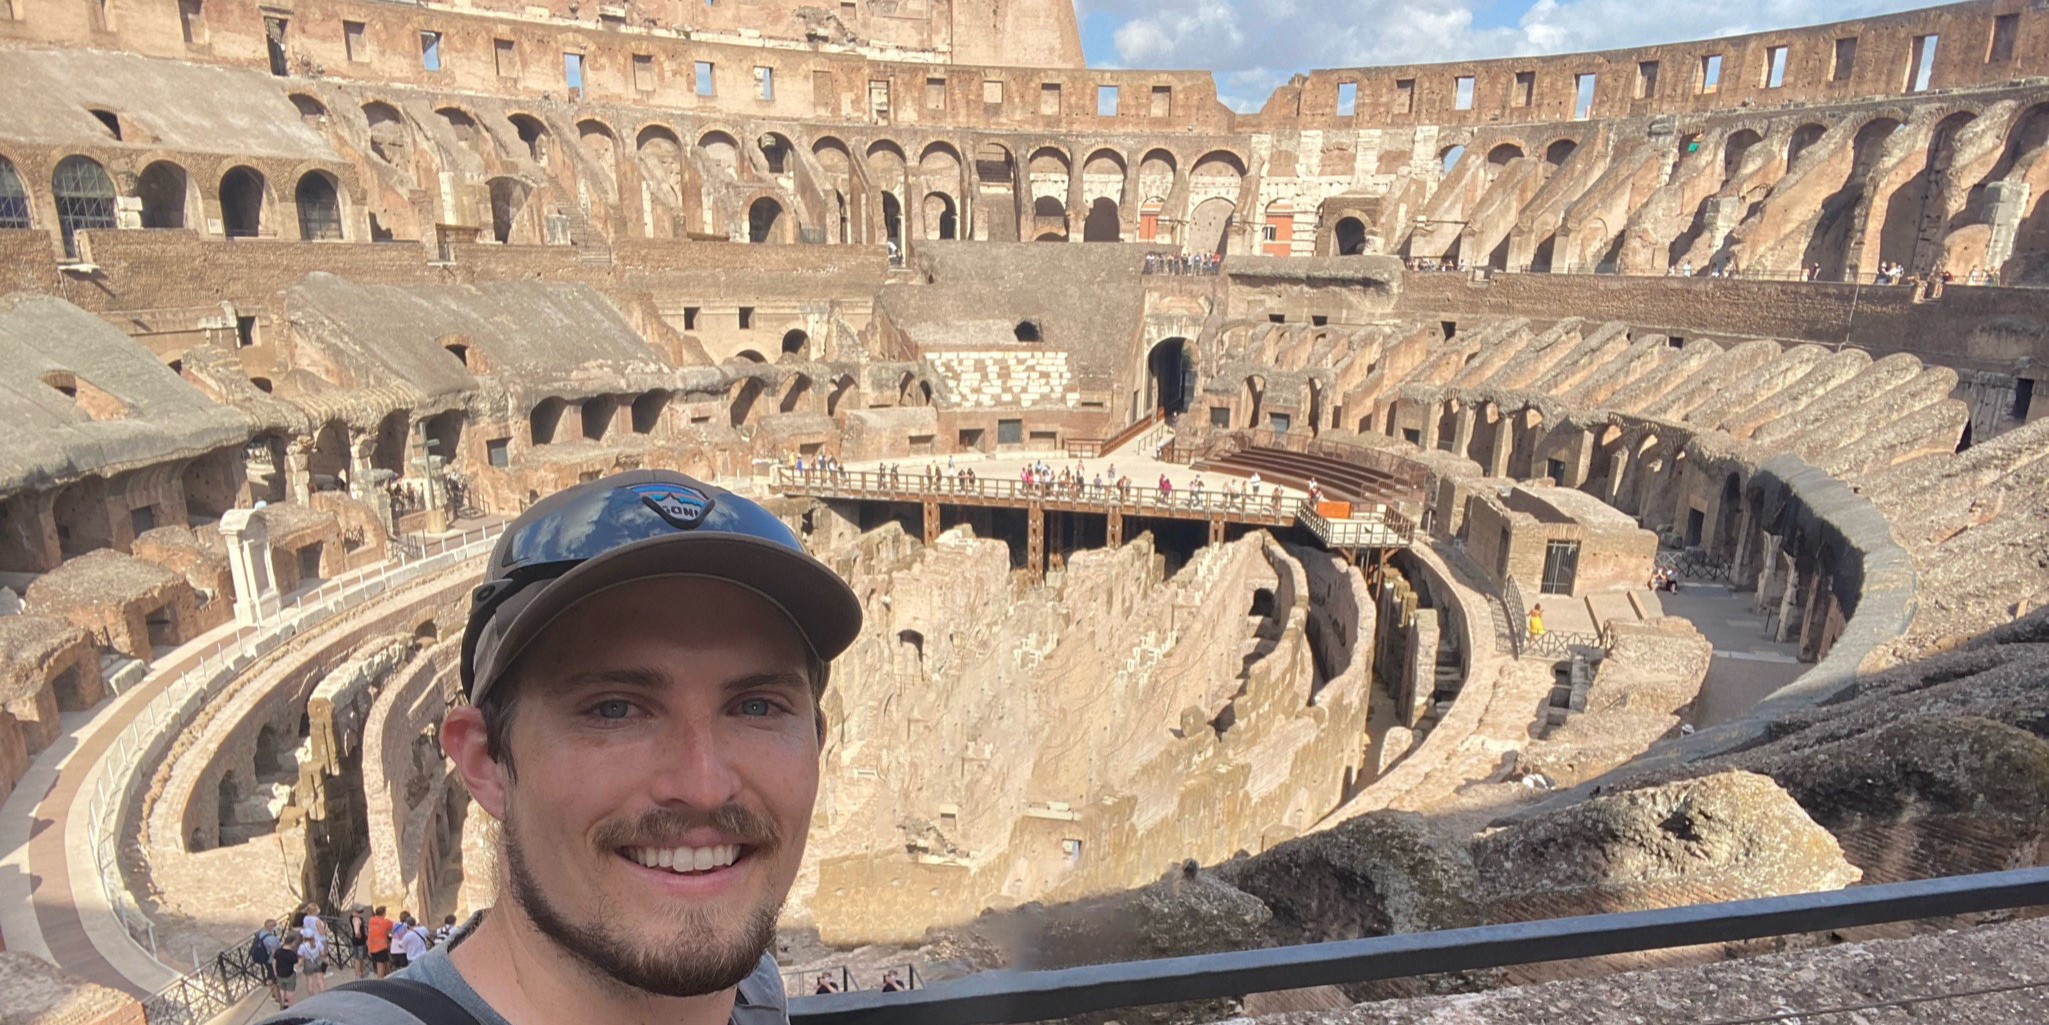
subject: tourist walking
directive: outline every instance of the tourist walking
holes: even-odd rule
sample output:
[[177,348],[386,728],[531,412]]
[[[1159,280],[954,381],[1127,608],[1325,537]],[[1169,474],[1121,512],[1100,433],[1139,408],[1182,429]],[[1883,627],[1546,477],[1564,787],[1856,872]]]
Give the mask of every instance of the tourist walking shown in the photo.
[[274,994],[281,1007],[288,1008],[295,1002],[298,988],[298,967],[301,957],[300,948],[297,944],[280,942],[273,955],[273,972],[275,980]]
[[350,911],[347,921],[351,946],[354,957],[356,975],[358,979],[364,978],[368,970],[369,963],[368,950],[368,920],[365,908],[358,906]]
[[387,916],[387,906],[376,906],[367,926],[367,948],[371,969],[379,979],[386,977],[391,969],[391,936],[394,923]]
[[1534,641],[1544,636],[1545,629],[1541,604],[1535,604],[1530,609],[1527,620],[1527,632],[1529,639]]

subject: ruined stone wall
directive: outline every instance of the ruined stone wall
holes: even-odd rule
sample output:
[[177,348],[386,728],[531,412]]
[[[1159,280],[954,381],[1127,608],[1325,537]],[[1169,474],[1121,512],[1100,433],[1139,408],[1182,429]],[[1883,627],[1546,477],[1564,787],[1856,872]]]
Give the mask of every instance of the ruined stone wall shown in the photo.
[[434,811],[441,806],[452,775],[436,743],[439,725],[447,708],[447,696],[460,654],[459,636],[453,636],[424,652],[379,693],[365,725],[362,770],[370,852],[359,893],[366,904],[420,907],[424,915],[429,895],[422,886],[421,869],[426,859],[426,833],[436,826]]
[[1396,311],[1411,316],[1449,319],[1515,316],[1547,321],[1576,317],[1620,320],[1674,337],[1777,338],[1851,344],[1881,354],[1905,351],[1944,365],[2012,370],[2017,361],[2029,358],[2037,367],[2049,361],[2039,302],[2032,291],[1951,287],[1937,301],[1917,302],[1911,288],[1827,283],[1726,280],[1703,282],[1678,279],[1605,276],[1499,275],[1477,287],[1458,274],[1410,274],[1403,279]]
[[[835,689],[834,746],[842,768],[829,772],[815,890],[801,901],[828,942],[914,938],[929,924],[964,920],[985,905],[1130,886],[1179,858],[1223,856],[1240,847],[1258,848],[1302,829],[1336,802],[1362,770],[1368,660],[1352,646],[1371,641],[1371,613],[1357,572],[1333,566],[1311,574],[1273,542],[1249,539],[1202,553],[1163,587],[1146,543],[1072,556],[1060,587],[1058,620],[1030,597],[1009,615],[1030,626],[1018,649],[948,685],[950,710],[923,712],[913,680],[956,663],[974,634],[1014,629],[989,616],[940,632],[921,622],[922,596],[912,581],[964,558],[1002,566],[1008,554],[984,541],[948,554],[949,540],[898,568],[879,618]],[[884,815],[876,792],[912,785],[916,776],[882,730],[904,730],[923,762],[957,767],[966,779],[928,776],[914,804]],[[979,731],[959,755],[949,737],[961,716],[992,716],[1027,723],[1044,714],[1102,725],[1078,737],[1053,724]],[[900,822],[912,854],[840,853],[886,846],[874,834]],[[1245,654],[1245,677],[1215,655],[1226,637]],[[948,572],[947,577],[986,588],[1004,575]],[[898,688],[888,699],[862,697],[879,682]],[[862,566],[890,566],[882,550],[872,550]],[[1085,665],[1121,664],[1109,680]],[[1017,672],[1030,673],[1033,687],[1006,681]],[[913,577],[902,570],[937,559]],[[1029,734],[1033,748],[1014,749]]]
[[[1261,113],[1266,122],[1334,126],[1348,118],[1337,107],[1338,86],[1349,83],[1356,89],[1356,117],[1373,124],[1465,125],[1655,114],[1683,114],[1737,108],[1823,103],[1847,98],[1911,93],[1914,41],[1929,35],[1940,37],[1926,89],[1953,89],[2040,74],[2049,58],[2049,21],[2021,0],[1996,0],[1983,3],[1960,3],[1811,27],[1790,27],[1717,39],[1578,54],[1315,71],[1300,85],[1279,89]],[[2014,17],[2008,49],[1994,51],[1995,18]],[[1593,76],[1589,111],[1579,114],[1580,76]],[[1786,48],[1778,82],[1771,77],[1772,49]],[[1719,57],[1717,83],[1704,81],[1704,62]],[[1468,105],[1459,106],[1459,78],[1470,78]],[[1838,60],[1838,39],[1855,40],[1847,60]]]

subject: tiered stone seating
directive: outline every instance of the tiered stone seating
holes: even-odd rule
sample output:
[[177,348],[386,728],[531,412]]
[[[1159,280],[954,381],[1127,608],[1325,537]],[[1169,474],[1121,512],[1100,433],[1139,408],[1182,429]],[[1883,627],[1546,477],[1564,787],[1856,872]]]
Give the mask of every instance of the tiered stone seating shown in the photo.
[[1256,472],[1266,481],[1304,490],[1310,478],[1314,477],[1325,496],[1331,499],[1369,505],[1390,504],[1406,496],[1404,485],[1389,474],[1352,463],[1276,448],[1248,447],[1221,457],[1195,461],[1194,469],[1244,477]]

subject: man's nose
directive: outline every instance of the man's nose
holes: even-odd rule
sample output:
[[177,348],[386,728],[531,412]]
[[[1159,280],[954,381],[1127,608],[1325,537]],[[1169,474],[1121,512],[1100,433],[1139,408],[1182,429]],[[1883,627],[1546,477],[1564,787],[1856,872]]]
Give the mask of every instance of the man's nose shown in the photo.
[[686,716],[673,720],[656,753],[655,790],[653,797],[660,803],[678,803],[701,809],[717,808],[731,801],[740,789],[739,775],[734,769],[728,745],[723,741],[714,718],[701,716]]

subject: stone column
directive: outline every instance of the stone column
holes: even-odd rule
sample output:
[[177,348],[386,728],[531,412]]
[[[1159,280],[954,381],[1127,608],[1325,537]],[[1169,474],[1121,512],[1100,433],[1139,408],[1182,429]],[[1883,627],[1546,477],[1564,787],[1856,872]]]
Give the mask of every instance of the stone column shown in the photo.
[[289,501],[305,503],[310,500],[312,485],[310,469],[310,450],[313,443],[311,437],[293,437],[287,444],[285,455],[285,465],[279,469],[284,476],[284,488]]
[[1471,446],[1476,414],[1473,406],[1465,403],[1455,415],[1453,438],[1453,454],[1463,457],[1467,456]]
[[2031,186],[2024,180],[2007,180],[1987,185],[1985,191],[1991,226],[1985,254],[1985,268],[1989,271],[1998,270],[2012,255],[2016,233],[2028,206]]
[[218,524],[227,545],[237,622],[244,625],[255,625],[278,614],[280,603],[265,520],[260,510],[234,509],[225,513]]

